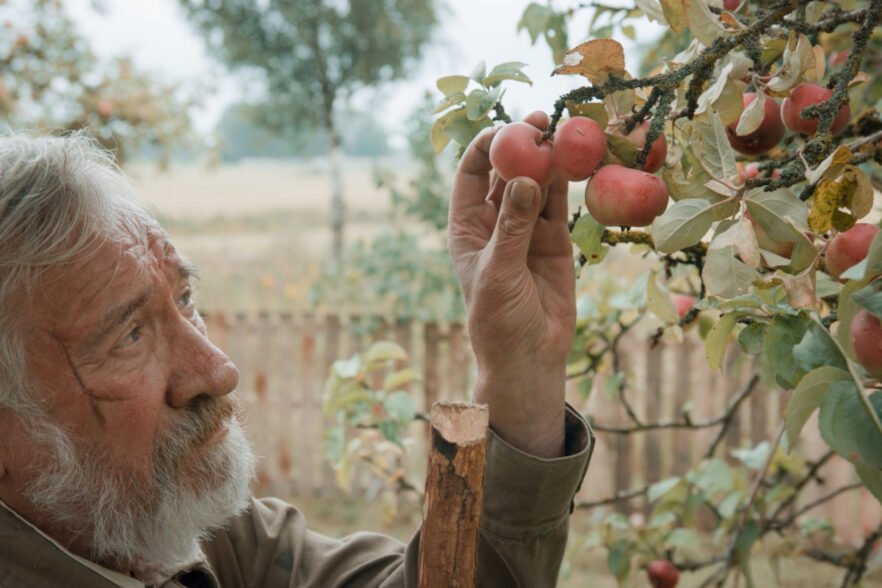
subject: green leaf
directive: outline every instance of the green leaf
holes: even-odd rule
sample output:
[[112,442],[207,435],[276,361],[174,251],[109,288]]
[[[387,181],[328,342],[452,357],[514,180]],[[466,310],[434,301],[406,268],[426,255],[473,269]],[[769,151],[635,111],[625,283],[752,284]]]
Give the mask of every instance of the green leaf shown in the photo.
[[650,503],[654,502],[681,483],[682,477],[677,476],[665,479],[651,485],[648,490],[647,499]]
[[678,311],[669,292],[659,286],[656,280],[657,276],[655,272],[651,271],[647,283],[647,306],[649,310],[665,323],[677,323],[679,319]]
[[670,254],[699,242],[709,229],[714,221],[714,213],[711,203],[705,200],[695,199],[685,199],[677,202],[653,221],[650,229],[656,249],[664,253]]
[[494,107],[502,96],[503,92],[502,87],[497,87],[487,91],[480,89],[475,89],[470,92],[466,101],[466,114],[469,120],[476,121],[484,119],[487,115]]
[[734,483],[733,475],[730,467],[722,460],[718,458],[714,458],[705,462],[701,467],[695,482],[696,485],[710,494],[713,494],[718,492],[727,494],[732,491]]
[[[758,194],[746,200],[747,207],[754,221],[767,233],[768,237],[774,240],[795,243],[787,267],[793,273],[799,272],[809,267],[817,257],[817,251],[811,241],[801,229],[796,226],[797,221],[782,210],[784,200],[770,197],[762,197]],[[789,213],[794,211],[788,208]]]
[[337,360],[332,363],[332,372],[343,379],[355,378],[358,374],[360,367],[360,359],[357,353],[347,360]]
[[630,570],[630,542],[625,539],[618,539],[609,547],[609,551],[607,557],[607,565],[610,571],[620,583],[626,579]]
[[484,61],[480,61],[469,75],[471,79],[481,84],[486,74],[486,66]]
[[323,450],[329,461],[333,464],[339,463],[343,458],[345,451],[345,426],[339,425],[328,430],[323,441]]
[[818,426],[823,440],[838,454],[851,461],[856,461],[860,455],[857,438],[857,429],[865,413],[858,396],[859,392],[854,382],[849,379],[833,383],[824,397],[819,408]]
[[855,465],[855,469],[860,479],[877,500],[882,504],[882,469],[875,468],[859,463]]
[[532,86],[532,81],[520,70],[528,64],[517,62],[507,62],[495,66],[491,72],[480,81],[485,87],[490,88],[504,80],[511,80],[526,83]]
[[460,92],[446,96],[444,100],[430,113],[433,114],[437,114],[455,105],[465,102],[467,97],[464,93]]
[[409,368],[405,368],[391,373],[384,378],[383,389],[387,391],[391,391],[401,387],[419,379],[418,374],[413,370]]
[[754,322],[742,329],[738,336],[738,342],[743,352],[749,355],[757,355],[763,351],[764,344],[766,325],[760,322]]
[[492,121],[488,118],[473,121],[469,119],[465,108],[461,108],[449,112],[450,117],[446,121],[444,133],[463,147],[467,146],[472,140],[482,129],[493,125]]
[[745,466],[754,471],[758,470],[764,465],[765,461],[768,456],[770,443],[767,441],[763,441],[753,448],[737,448],[730,451],[733,456],[741,461]]
[[546,29],[550,17],[553,11],[550,7],[541,5],[534,2],[529,4],[523,13],[521,19],[517,25],[517,31],[526,29],[531,39],[531,43],[535,44],[539,37]]
[[729,336],[737,323],[746,313],[741,312],[732,312],[721,317],[714,325],[708,333],[705,340],[705,350],[708,363],[712,370],[718,370],[720,368],[725,351]]
[[811,371],[802,378],[793,393],[787,407],[785,419],[786,431],[791,449],[798,439],[802,429],[809,417],[820,405],[825,395],[834,383],[851,380],[851,376],[847,371],[831,366],[824,366]]
[[[882,434],[876,427],[872,419],[867,413],[865,405],[861,420],[855,424],[856,434],[858,449],[861,459],[866,463],[877,468],[882,468]],[[868,403],[877,416],[882,420],[882,392],[878,391],[868,395]]]
[[415,414],[415,404],[412,396],[405,392],[396,392],[386,397],[383,403],[386,413],[393,419],[403,426],[407,426],[413,421]]
[[572,101],[566,101],[566,106],[570,117],[581,116],[589,118],[598,123],[602,128],[606,128],[609,122],[609,116],[602,102],[595,102],[579,103]]
[[451,75],[439,78],[436,82],[438,89],[446,96],[457,94],[463,94],[465,89],[468,85],[470,77],[461,75]]
[[401,445],[401,433],[399,425],[395,420],[387,419],[380,423],[379,429],[386,439],[395,444]]
[[364,365],[369,366],[378,362],[384,362],[394,360],[407,360],[407,352],[398,344],[391,341],[378,341],[370,346],[364,356]]
[[730,143],[724,126],[718,114],[712,111],[709,115],[710,124],[696,124],[695,127],[697,131],[699,142],[698,146],[703,162],[714,178],[721,180],[731,180],[739,176],[735,161],[735,152]]
[[700,0],[684,0],[686,22],[690,32],[696,38],[705,46],[710,46],[717,37],[726,36],[726,32],[723,28],[719,20],[714,14],[710,12],[707,2]]
[[868,280],[849,280],[841,289],[838,300],[837,312],[839,321],[839,326],[836,333],[837,340],[842,348],[852,357],[855,357],[850,339],[849,330],[851,322],[856,314],[860,311],[861,307],[852,298],[853,294],[866,286]]
[[571,235],[571,239],[579,248],[590,264],[595,264],[600,262],[604,259],[610,248],[601,241],[605,227],[599,223],[588,214],[582,214],[574,226]]
[[688,199],[699,199],[706,200],[713,204],[719,202],[728,198],[728,196],[721,194],[710,189],[700,183],[685,180],[682,176],[678,175],[675,170],[662,169],[662,176],[671,197],[676,201]]
[[875,316],[882,318],[882,281],[876,280],[852,294],[851,299],[858,305],[867,310]]
[[744,526],[741,534],[736,542],[736,549],[738,553],[738,559],[742,560],[746,558],[752,546],[760,536],[760,530],[759,526],[755,520],[748,520]]
[[822,366],[833,366],[844,370],[848,369],[846,360],[829,331],[817,321],[813,320],[808,323],[807,330],[802,340],[795,346],[793,351],[794,357],[807,372]]
[[723,519],[729,519],[735,515],[743,497],[743,491],[735,491],[727,496],[720,504],[717,508],[717,510]]
[[737,251],[733,245],[721,248],[713,248],[709,249],[702,272],[702,279],[709,294],[725,298],[733,298],[748,293],[752,284],[759,276],[756,270],[743,262],[736,257]]
[[623,136],[613,133],[606,133],[607,144],[609,152],[617,158],[621,164],[626,167],[633,167],[636,159],[639,152],[636,146]]
[[678,547],[697,547],[701,545],[701,542],[698,535],[694,530],[687,528],[675,528],[665,537],[664,542],[665,545]]
[[804,315],[792,316],[779,314],[775,316],[766,331],[766,355],[770,366],[774,369],[779,382],[783,387],[789,389],[794,387],[805,374],[805,370],[794,356],[793,349],[803,338],[808,328],[808,320]]

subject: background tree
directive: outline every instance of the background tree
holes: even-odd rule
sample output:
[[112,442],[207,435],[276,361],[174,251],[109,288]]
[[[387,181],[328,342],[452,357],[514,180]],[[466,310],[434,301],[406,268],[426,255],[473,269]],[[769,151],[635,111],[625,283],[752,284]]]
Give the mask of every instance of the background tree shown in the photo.
[[199,0],[179,0],[184,11],[203,35],[212,52],[232,68],[259,71],[266,84],[260,119],[269,128],[321,128],[326,132],[331,163],[333,258],[338,261],[342,252],[344,215],[340,132],[342,128],[337,119],[341,100],[357,89],[402,77],[426,45],[437,22],[436,8],[433,0],[365,0],[338,2],[326,0],[221,0],[214,2]]
[[179,87],[165,84],[137,69],[128,58],[118,58],[108,62],[98,59],[92,51],[88,40],[81,36],[59,0],[11,1],[0,3],[0,105],[0,117],[10,128],[42,131],[77,130],[86,129],[123,163],[131,153],[143,148],[158,149],[161,164],[166,165],[173,149],[192,136],[189,110],[192,104]]

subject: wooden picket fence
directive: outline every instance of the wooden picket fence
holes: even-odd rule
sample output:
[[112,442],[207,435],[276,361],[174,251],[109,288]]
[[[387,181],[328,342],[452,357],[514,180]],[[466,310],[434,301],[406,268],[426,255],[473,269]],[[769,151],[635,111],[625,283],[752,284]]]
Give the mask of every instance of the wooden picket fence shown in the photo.
[[[377,340],[395,340],[408,352],[411,366],[422,378],[412,389],[418,410],[426,410],[435,399],[464,400],[473,378],[473,360],[463,325],[408,322],[377,315],[259,314],[210,314],[205,317],[211,339],[230,356],[240,371],[239,392],[246,409],[246,429],[260,460],[255,490],[258,494],[294,497],[299,495],[334,496],[340,492],[321,448],[324,420],[321,404],[323,387],[333,361],[348,358]],[[623,369],[628,376],[627,398],[643,423],[676,420],[682,407],[687,406],[693,423],[721,415],[730,399],[746,384],[754,372],[754,365],[733,347],[727,354],[721,373],[709,370],[700,339],[689,337],[681,344],[663,344],[651,349],[646,336],[628,336],[620,342]],[[708,448],[717,426],[699,430],[667,429],[631,435],[599,433],[592,464],[577,501],[597,501],[629,488],[637,488],[686,471]],[[757,389],[740,407],[715,455],[733,461],[728,449],[753,445],[772,437],[787,403],[786,393]],[[807,514],[831,517],[842,540],[853,540],[882,522],[882,507],[864,490],[846,492]],[[620,402],[599,386],[584,400],[574,385],[567,396],[576,408],[591,415],[599,424],[628,426],[630,422]],[[852,467],[844,460],[834,456],[818,473],[824,485],[812,484],[803,500],[811,500],[854,480]],[[803,443],[812,459],[825,451],[813,420],[806,424]],[[631,516],[645,516],[648,511],[641,500],[618,504],[618,510]],[[413,455],[411,478],[421,484],[423,455]]]

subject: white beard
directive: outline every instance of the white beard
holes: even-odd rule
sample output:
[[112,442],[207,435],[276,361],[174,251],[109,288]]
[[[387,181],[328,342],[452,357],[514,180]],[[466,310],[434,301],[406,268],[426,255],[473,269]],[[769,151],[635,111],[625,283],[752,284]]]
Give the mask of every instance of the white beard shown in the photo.
[[131,569],[138,579],[148,584],[160,583],[202,558],[200,542],[248,506],[249,482],[253,475],[256,459],[235,416],[224,420],[229,430],[223,439],[198,459],[185,476],[179,471],[180,461],[192,453],[194,443],[205,431],[204,419],[197,415],[188,418],[154,447],[152,479],[146,484],[131,472],[113,468],[109,457],[79,450],[62,428],[44,421],[34,426],[35,439],[50,446],[55,458],[26,489],[26,496],[37,509],[66,531],[85,536],[91,548],[90,559],[114,569]]

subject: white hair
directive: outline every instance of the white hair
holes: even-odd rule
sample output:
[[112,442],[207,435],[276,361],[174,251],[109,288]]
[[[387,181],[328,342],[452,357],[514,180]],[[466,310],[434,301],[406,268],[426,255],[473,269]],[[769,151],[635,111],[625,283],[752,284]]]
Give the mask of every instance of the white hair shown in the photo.
[[146,230],[157,223],[136,201],[135,192],[108,152],[87,135],[76,133],[66,136],[33,136],[17,134],[0,137],[0,406],[11,409],[30,422],[41,415],[40,402],[29,394],[22,328],[19,319],[40,275],[48,268],[87,259],[96,252],[102,241],[127,238],[146,243]]

